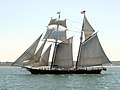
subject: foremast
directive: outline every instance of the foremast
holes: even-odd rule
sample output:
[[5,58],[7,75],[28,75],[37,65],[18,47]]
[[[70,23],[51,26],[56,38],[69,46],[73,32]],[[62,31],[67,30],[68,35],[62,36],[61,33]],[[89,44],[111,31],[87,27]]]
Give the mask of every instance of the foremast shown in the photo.
[[[60,13],[61,12],[56,13],[59,14],[59,16],[57,18],[53,17],[51,19],[49,24],[47,24],[52,26],[49,26],[49,30],[47,30],[46,34],[50,32],[52,29],[53,31],[48,38],[49,39],[54,39],[55,43],[55,46],[54,47],[52,59],[50,69],[55,68],[63,68],[65,69],[73,67],[73,60],[72,45],[73,37],[67,39],[66,32],[67,30],[66,19],[60,18]],[[50,27],[54,27],[51,25],[55,25],[57,27],[52,28]]]
[[[48,38],[49,39],[54,39],[55,41],[55,46],[54,47],[52,59],[50,68],[52,69],[55,65],[54,64],[56,56],[57,48],[59,39],[61,41],[65,41],[66,39],[66,27],[67,29],[66,23],[66,19],[62,19],[64,20],[60,19],[60,12],[57,12],[57,13],[59,16],[57,18],[53,17],[51,19],[49,25],[48,23],[49,27],[51,25],[56,25],[56,28],[49,28],[46,33],[49,33],[52,29],[53,31]],[[62,28],[63,26],[64,28],[65,29]],[[61,26],[62,26],[62,27],[61,28]]]
[[[51,64],[50,69],[52,69],[54,60],[55,60],[55,57],[57,48],[57,44],[58,38],[56,38],[55,43],[55,47],[54,48],[52,60]],[[57,33],[58,31],[59,25],[60,13],[61,12],[57,12],[57,14],[59,14],[58,18],[57,29]]]

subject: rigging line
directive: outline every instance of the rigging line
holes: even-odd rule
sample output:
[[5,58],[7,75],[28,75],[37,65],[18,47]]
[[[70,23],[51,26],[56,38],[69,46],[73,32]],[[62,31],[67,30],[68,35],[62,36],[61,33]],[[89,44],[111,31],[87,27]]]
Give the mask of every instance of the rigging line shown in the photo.
[[79,33],[80,33],[82,32],[76,31],[75,31],[68,29],[68,31]]
[[75,26],[71,24],[70,26],[73,26],[68,28],[70,28],[79,30],[81,28],[79,26]]
[[[73,27],[72,28],[77,29],[75,30],[79,30],[81,28],[79,26],[81,25],[77,26],[72,24],[68,25]],[[69,28],[68,27],[68,29],[69,29]],[[70,27],[70,28],[71,28],[71,27]]]
[[80,24],[80,22],[73,20],[67,19],[68,21],[72,21],[68,23],[73,23]]

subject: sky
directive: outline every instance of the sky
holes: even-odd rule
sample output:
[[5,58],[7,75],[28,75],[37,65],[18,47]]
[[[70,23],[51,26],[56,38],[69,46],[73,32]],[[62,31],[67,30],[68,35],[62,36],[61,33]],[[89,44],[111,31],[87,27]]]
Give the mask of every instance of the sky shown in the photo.
[[79,32],[81,31],[81,27],[83,16],[79,13],[83,10],[86,10],[86,16],[88,20],[94,29],[98,32],[98,36],[102,46],[106,54],[111,61],[116,60],[120,60],[120,4],[119,6],[120,2],[119,0],[0,0],[0,61],[5,61],[3,62],[10,61],[14,61],[32,44],[40,35],[42,33],[46,31],[46,27],[51,17],[56,16],[58,11],[61,11],[61,17],[63,17],[67,19],[68,27],[71,31],[72,29],[71,34],[73,30],[75,35],[79,37],[79,33],[75,33],[75,32]]

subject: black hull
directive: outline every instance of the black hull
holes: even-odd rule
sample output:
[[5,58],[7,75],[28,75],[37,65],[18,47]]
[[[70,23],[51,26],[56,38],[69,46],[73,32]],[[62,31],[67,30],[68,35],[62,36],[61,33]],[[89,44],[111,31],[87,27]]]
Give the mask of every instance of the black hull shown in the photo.
[[105,69],[101,69],[87,70],[88,69],[81,70],[83,69],[79,70],[46,70],[36,69],[30,68],[26,68],[27,70],[31,72],[31,74],[101,74],[101,71]]

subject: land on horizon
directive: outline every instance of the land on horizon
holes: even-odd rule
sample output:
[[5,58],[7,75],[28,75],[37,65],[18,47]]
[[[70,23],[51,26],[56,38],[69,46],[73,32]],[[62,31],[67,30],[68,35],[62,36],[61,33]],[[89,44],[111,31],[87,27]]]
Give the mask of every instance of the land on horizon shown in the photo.
[[[12,66],[10,65],[14,62],[0,62],[0,66]],[[111,61],[113,66],[120,66],[120,61]],[[111,64],[106,64],[108,66]]]

